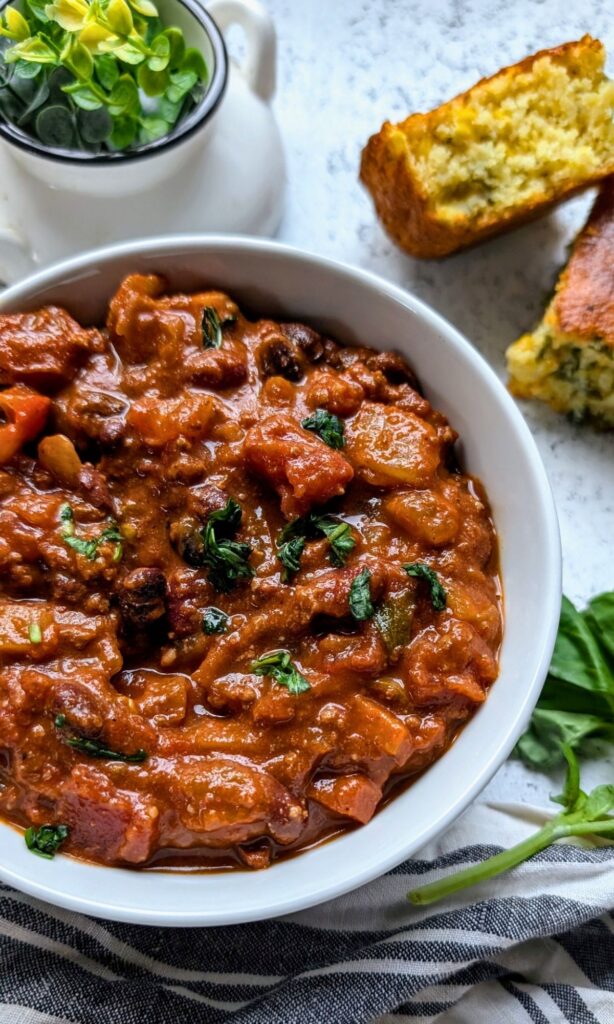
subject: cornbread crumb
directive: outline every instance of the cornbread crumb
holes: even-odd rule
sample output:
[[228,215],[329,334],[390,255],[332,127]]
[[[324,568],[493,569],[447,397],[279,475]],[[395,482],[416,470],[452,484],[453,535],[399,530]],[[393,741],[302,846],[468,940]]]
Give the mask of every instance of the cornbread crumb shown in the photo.
[[614,178],[610,178],[603,185],[586,224],[576,240],[569,262],[559,277],[554,296],[535,332],[524,335],[509,348],[507,354],[510,390],[516,397],[541,399],[558,411],[567,413],[578,423],[588,418],[601,427],[614,427]]
[[412,255],[426,258],[443,256],[534,217],[558,201],[614,172],[614,83],[604,76],[605,51],[601,42],[589,36],[537,54],[501,71],[427,114],[414,114],[396,126],[387,122],[369,141],[362,153],[361,178],[373,197],[378,215],[392,238]]

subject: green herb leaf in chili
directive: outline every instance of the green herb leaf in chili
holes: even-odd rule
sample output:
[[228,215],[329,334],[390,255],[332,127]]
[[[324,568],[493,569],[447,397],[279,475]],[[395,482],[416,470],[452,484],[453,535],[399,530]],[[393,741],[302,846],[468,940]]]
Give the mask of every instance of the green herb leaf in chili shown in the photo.
[[331,515],[312,516],[311,520],[315,529],[325,535],[330,545],[330,559],[332,564],[337,567],[342,567],[355,546],[356,542],[349,524],[342,521]]
[[283,566],[281,577],[284,583],[290,582],[291,578],[300,570],[300,562],[307,538],[299,535],[284,542],[278,547],[277,556]]
[[203,346],[205,349],[220,348],[222,344],[222,324],[217,310],[212,306],[205,306],[203,310],[201,324],[202,328]]
[[221,634],[225,633],[227,629],[228,615],[223,611],[211,605],[205,610],[202,621],[202,626],[203,632],[207,635]]
[[[310,513],[287,524],[280,533],[278,541],[278,556],[288,571],[284,574],[284,582],[288,582],[291,577],[300,567],[300,560],[306,541],[323,535],[328,539],[330,547],[330,562],[337,567],[343,566],[348,556],[354,548],[356,542],[349,524],[330,514],[322,514]],[[291,541],[295,542],[290,546]]]
[[314,413],[302,421],[302,427],[317,434],[327,445],[333,449],[341,449],[345,446],[344,428],[344,424],[342,420],[327,410],[322,408],[317,408]]
[[30,826],[25,832],[24,836],[25,842],[29,850],[37,855],[46,859],[52,859],[59,848],[69,835],[69,828],[66,824],[53,825],[48,824],[38,827]]
[[441,611],[446,607],[447,599],[447,595],[445,590],[438,578],[437,573],[424,563],[418,562],[404,565],[405,571],[411,576],[423,580],[428,584],[429,588],[431,604],[436,611]]
[[38,622],[32,622],[29,627],[28,633],[30,642],[36,645],[40,644],[42,641],[42,633],[40,625]]
[[290,653],[285,650],[278,650],[266,654],[252,663],[251,669],[256,675],[269,676],[279,684],[285,686],[292,694],[297,695],[310,689],[310,685],[307,680],[292,663]]
[[202,563],[208,570],[209,580],[219,592],[226,593],[233,589],[239,580],[251,578],[255,573],[248,561],[252,551],[251,545],[231,539],[239,528],[242,520],[242,509],[233,498],[229,498],[224,507],[210,514],[201,533],[203,544]]
[[365,567],[354,579],[352,582],[349,595],[349,603],[350,611],[354,619],[358,621],[364,621],[372,617],[375,610],[372,602],[370,585],[371,577],[371,572]]
[[[89,738],[76,736],[63,736],[64,742],[72,748],[94,758],[133,763],[142,763],[148,756],[145,750],[139,749],[130,754],[109,749],[97,741]],[[66,727],[66,715],[60,714],[55,717],[54,725],[60,730]]]

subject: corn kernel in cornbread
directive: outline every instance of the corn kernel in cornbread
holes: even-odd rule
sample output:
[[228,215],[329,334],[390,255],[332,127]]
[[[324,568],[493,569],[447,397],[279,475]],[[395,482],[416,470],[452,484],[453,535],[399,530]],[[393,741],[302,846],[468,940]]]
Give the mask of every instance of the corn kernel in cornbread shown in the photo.
[[600,41],[588,37],[540,52],[476,84],[472,89],[427,114],[415,114],[396,126],[387,122],[368,142],[362,154],[361,179],[371,193],[378,214],[390,236],[411,255],[428,258],[443,256],[536,216],[558,201],[614,172],[614,83],[604,76],[605,49]]
[[536,330],[523,336],[509,348],[507,353],[510,389],[517,397],[542,399],[558,411],[568,413],[575,421],[590,419],[604,427],[614,427],[614,178],[604,183],[586,225],[576,240],[571,257],[557,283],[555,294]]

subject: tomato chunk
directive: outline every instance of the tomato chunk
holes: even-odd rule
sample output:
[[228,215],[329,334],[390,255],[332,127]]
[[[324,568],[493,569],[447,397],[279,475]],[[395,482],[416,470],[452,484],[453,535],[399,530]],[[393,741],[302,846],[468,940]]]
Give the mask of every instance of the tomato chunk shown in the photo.
[[281,498],[281,509],[285,516],[290,518],[304,514],[315,504],[323,504],[333,498],[342,494],[353,477],[354,471],[346,459],[337,451],[330,448],[316,436],[298,425],[291,417],[281,414],[275,414],[249,430],[245,442],[245,458],[250,469],[265,478],[278,492]]
[[48,398],[37,393],[24,385],[19,384],[0,393],[0,408],[7,422],[0,429],[0,465],[8,462],[20,449],[25,442],[34,438],[43,429],[51,403]]

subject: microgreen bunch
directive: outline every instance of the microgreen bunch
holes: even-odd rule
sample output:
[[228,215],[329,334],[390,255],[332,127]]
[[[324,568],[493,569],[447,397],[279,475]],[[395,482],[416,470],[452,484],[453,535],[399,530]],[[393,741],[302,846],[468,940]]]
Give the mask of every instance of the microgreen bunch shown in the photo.
[[56,0],[48,5],[40,0],[24,0],[22,7],[7,7],[0,17],[0,117],[38,138],[44,145],[58,149],[79,149],[94,153],[125,150],[166,136],[202,97],[209,73],[200,50],[186,47],[181,29],[164,26],[151,0]]

